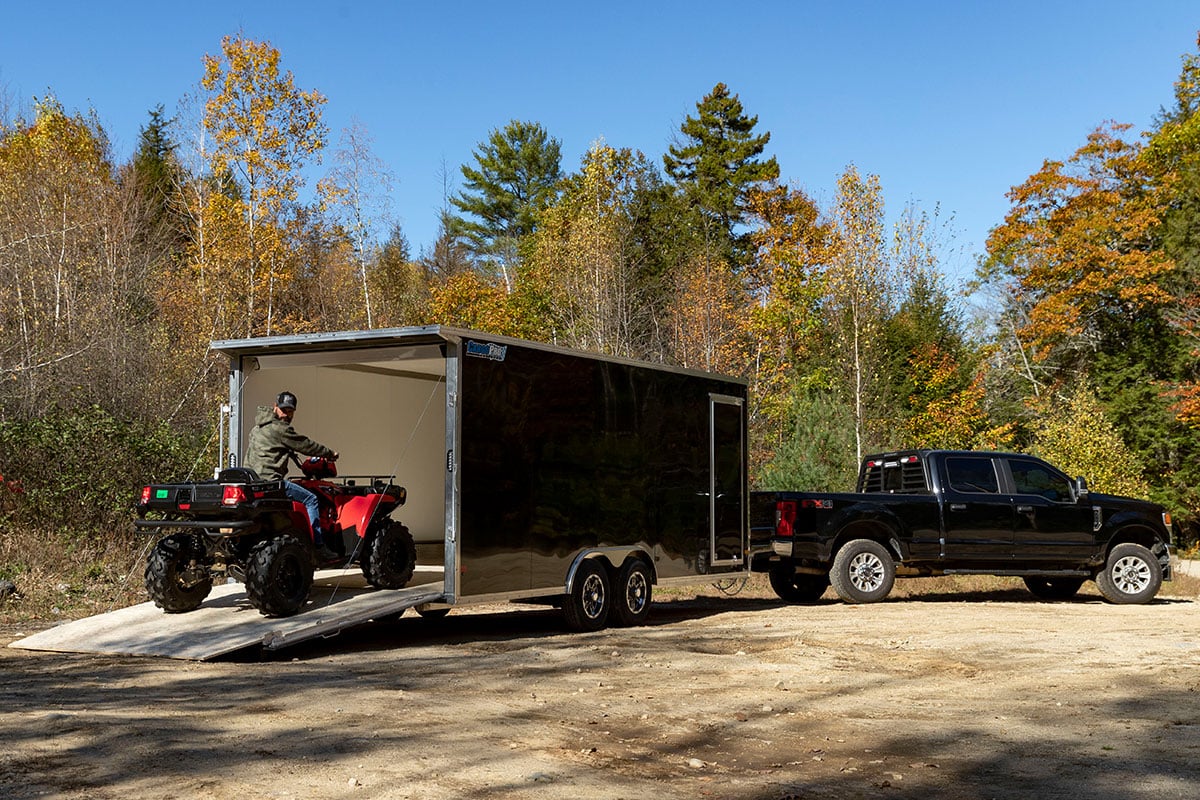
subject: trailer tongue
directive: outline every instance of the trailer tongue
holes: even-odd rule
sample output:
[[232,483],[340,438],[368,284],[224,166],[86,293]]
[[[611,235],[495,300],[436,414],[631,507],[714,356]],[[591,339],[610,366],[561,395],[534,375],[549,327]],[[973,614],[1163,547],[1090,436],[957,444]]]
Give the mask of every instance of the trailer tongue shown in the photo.
[[328,636],[355,625],[381,619],[445,599],[442,576],[439,568],[420,568],[411,585],[401,590],[379,590],[368,587],[357,571],[325,570],[318,572],[308,607],[295,617],[263,618],[250,603],[243,584],[228,584],[215,587],[202,607],[186,614],[164,614],[152,601],[60,625],[14,642],[11,647],[30,650],[121,655],[156,656],[199,661],[210,660],[248,647],[261,646],[268,650],[275,650],[322,636]]

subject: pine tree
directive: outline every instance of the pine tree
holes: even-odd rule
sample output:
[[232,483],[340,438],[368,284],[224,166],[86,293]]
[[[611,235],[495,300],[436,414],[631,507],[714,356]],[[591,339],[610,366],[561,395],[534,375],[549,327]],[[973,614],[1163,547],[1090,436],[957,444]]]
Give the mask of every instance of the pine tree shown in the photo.
[[753,135],[759,117],[746,115],[738,95],[731,95],[725,83],[718,83],[697,105],[697,117],[687,117],[680,130],[685,140],[670,147],[664,158],[665,170],[680,188],[690,205],[700,210],[706,222],[707,234],[718,238],[738,260],[744,260],[747,248],[744,238],[736,234],[735,229],[745,221],[747,214],[747,195],[752,188],[761,187],[779,177],[779,168],[774,156],[764,161],[759,159],[770,140],[770,132]]
[[555,199],[560,172],[561,151],[559,141],[551,137],[540,124],[513,120],[502,129],[493,130],[487,141],[480,144],[473,154],[477,166],[462,165],[461,170],[465,180],[465,190],[450,201],[467,216],[453,218],[454,232],[464,237],[475,255],[494,264],[500,272],[507,291],[511,291],[518,241],[535,230],[538,213]]

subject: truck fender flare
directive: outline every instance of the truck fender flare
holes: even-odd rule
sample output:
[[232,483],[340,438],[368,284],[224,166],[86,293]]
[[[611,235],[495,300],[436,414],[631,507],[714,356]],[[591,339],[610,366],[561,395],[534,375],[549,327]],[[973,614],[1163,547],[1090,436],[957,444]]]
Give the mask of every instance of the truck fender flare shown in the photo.
[[831,563],[834,554],[848,541],[858,538],[868,538],[878,542],[889,550],[899,562],[905,558],[899,543],[899,535],[903,530],[903,526],[898,518],[886,509],[877,505],[865,503],[850,506],[838,513],[830,522],[830,528],[838,532],[833,536],[828,555]]

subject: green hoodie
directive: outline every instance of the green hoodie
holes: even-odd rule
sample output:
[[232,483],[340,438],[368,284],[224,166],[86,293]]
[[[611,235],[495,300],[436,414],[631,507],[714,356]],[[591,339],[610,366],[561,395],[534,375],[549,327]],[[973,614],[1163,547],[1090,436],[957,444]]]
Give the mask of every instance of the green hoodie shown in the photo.
[[287,421],[276,416],[272,406],[258,406],[256,413],[256,423],[250,434],[243,465],[254,470],[263,480],[280,480],[286,477],[289,456],[293,451],[308,456],[331,457],[335,454],[333,450],[297,433]]

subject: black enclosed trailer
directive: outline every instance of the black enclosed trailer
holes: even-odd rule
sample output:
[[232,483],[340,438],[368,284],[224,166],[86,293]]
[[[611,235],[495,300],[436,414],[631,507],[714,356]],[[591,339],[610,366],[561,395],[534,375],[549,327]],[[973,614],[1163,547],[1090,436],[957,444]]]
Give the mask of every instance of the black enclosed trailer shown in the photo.
[[715,582],[748,574],[754,561],[748,527],[745,381],[445,327],[424,327],[219,341],[211,347],[231,359],[228,467],[239,464],[258,405],[270,405],[278,392],[287,389],[299,397],[295,429],[340,452],[341,474],[385,476],[406,487],[408,502],[392,514],[410,528],[417,542],[419,566],[443,568],[442,597],[417,609],[432,612],[459,604],[505,600],[546,600],[562,604],[569,623],[581,629],[640,622],[648,610],[651,585]]

